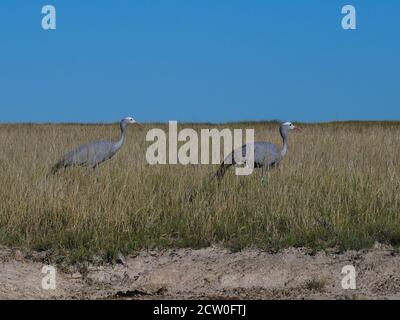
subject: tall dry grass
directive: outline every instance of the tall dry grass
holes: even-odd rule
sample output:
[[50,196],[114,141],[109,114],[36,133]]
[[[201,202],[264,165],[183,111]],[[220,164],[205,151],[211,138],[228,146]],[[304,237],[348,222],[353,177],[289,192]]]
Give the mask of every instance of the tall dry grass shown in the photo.
[[[271,171],[263,182],[260,172],[247,177],[236,177],[232,169],[221,184],[209,183],[210,176],[218,167],[204,165],[192,166],[149,166],[145,160],[146,143],[145,135],[151,124],[144,128],[130,127],[125,146],[115,158],[99,167],[95,172],[82,168],[71,168],[52,177],[45,177],[53,163],[67,151],[81,143],[100,138],[116,139],[119,133],[117,125],[0,125],[0,245],[21,246],[37,249],[53,249],[75,259],[85,258],[96,253],[111,256],[118,252],[126,253],[140,248],[169,247],[199,247],[216,243],[238,249],[251,246],[274,249],[291,246],[358,248],[370,246],[376,241],[400,245],[400,123],[333,123],[314,125],[305,125],[303,133],[290,135],[288,154],[278,169]],[[229,125],[236,128],[255,128],[257,139],[281,143],[276,124],[270,123]]]

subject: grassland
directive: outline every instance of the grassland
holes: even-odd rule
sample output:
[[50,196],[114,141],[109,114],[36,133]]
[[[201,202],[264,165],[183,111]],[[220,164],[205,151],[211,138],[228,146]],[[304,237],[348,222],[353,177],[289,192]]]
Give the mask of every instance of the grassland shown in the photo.
[[[46,177],[52,164],[67,151],[81,143],[100,138],[116,139],[119,133],[117,125],[0,125],[0,244],[54,251],[73,260],[85,259],[95,254],[111,258],[120,252],[124,254],[144,248],[189,247],[201,247],[217,244],[236,249],[251,247],[274,250],[290,246],[305,246],[317,249],[335,246],[342,249],[371,247],[375,241],[400,246],[400,123],[356,122],[304,125],[302,134],[291,134],[289,141],[289,152],[279,168],[270,172],[264,183],[259,172],[247,177],[236,177],[231,170],[221,184],[209,183],[209,177],[218,167],[209,165],[187,166],[176,165],[150,166],[145,162],[145,150],[150,143],[145,141],[146,131],[154,126],[130,127],[125,146],[114,159],[102,165],[95,172],[82,168],[72,168],[54,176]],[[247,123],[227,125],[236,128],[255,128],[256,138],[281,144],[276,123]],[[196,128],[227,126],[197,126]]]

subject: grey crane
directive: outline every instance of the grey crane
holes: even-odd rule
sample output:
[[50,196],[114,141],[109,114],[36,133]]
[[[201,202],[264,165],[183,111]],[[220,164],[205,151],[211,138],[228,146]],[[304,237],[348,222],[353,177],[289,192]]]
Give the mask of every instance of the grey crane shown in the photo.
[[82,145],[81,146],[65,155],[60,161],[55,164],[51,170],[51,173],[54,174],[62,168],[66,168],[70,166],[85,166],[94,169],[101,163],[110,159],[119,151],[124,143],[126,134],[126,129],[128,124],[132,124],[137,123],[132,117],[127,117],[121,120],[120,125],[121,134],[119,140],[115,142],[106,140],[102,140]]
[[[276,167],[284,157],[288,150],[288,133],[292,130],[301,130],[290,122],[285,122],[280,125],[279,131],[282,138],[283,143],[283,147],[280,151],[276,145],[269,142],[261,141],[254,142],[254,167],[257,168],[268,169]],[[240,155],[240,151],[244,160],[246,160],[246,154],[247,146],[246,144],[229,154],[225,159],[214,176],[219,180],[222,180],[227,170],[232,166],[237,164],[235,159],[238,159],[237,154]]]

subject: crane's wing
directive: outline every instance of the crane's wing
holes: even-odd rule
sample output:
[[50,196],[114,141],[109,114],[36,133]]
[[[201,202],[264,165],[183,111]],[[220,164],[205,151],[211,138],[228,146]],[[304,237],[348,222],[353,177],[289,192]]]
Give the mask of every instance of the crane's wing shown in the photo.
[[268,142],[255,142],[255,148],[254,150],[255,154],[254,156],[255,164],[262,166],[270,166],[274,165],[280,160],[281,156],[280,152],[277,147],[273,144]]
[[114,143],[110,141],[101,140],[79,146],[77,149],[73,150],[67,154],[59,161],[58,165],[65,167],[75,165],[85,165],[94,167],[100,163],[111,158],[115,153],[114,147]]
[[[280,151],[278,149],[274,144],[268,142],[264,142],[263,141],[251,143],[254,148],[254,167],[271,167],[276,165],[280,161],[281,157]],[[250,146],[249,151],[251,151],[251,145],[246,144],[241,147],[235,150],[228,155],[220,166],[218,170],[212,177],[220,180],[223,178],[227,170],[233,165],[237,164],[241,164],[249,161],[249,157],[247,157],[247,147]]]
[[[271,166],[277,163],[280,159],[280,153],[277,147],[273,144],[268,142],[259,141],[252,143],[254,150],[254,162],[256,166]],[[241,163],[248,161],[250,159],[247,155],[247,148],[250,144],[246,144],[241,147],[235,150],[227,157],[225,159],[224,163],[230,163],[234,164]],[[249,147],[249,152],[251,149]]]

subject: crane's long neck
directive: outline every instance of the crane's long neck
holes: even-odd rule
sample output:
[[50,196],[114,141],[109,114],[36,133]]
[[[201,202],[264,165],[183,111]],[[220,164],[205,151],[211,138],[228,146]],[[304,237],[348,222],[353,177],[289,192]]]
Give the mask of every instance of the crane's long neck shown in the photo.
[[286,154],[288,150],[288,139],[287,134],[286,132],[282,130],[282,128],[281,127],[280,132],[282,139],[283,143],[283,147],[281,151],[281,157],[284,157]]
[[117,142],[116,141],[115,147],[116,151],[120,149],[124,143],[125,142],[126,130],[126,126],[125,126],[121,124],[120,129],[121,129],[120,138]]

